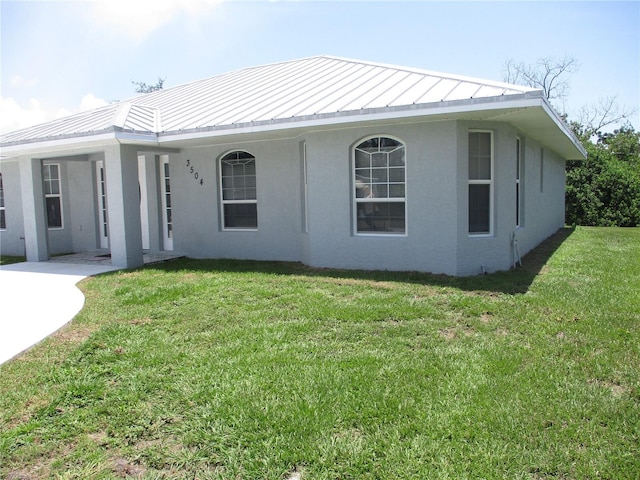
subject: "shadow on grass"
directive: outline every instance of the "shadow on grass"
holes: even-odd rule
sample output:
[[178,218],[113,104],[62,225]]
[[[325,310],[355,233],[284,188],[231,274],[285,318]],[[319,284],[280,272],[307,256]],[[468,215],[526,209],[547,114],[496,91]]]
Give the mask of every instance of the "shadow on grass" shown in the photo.
[[458,277],[409,271],[409,272],[350,270],[310,267],[298,262],[259,261],[226,259],[196,259],[184,258],[148,265],[139,269],[172,272],[186,271],[193,272],[210,272],[259,273],[278,275],[297,275],[311,277],[326,277],[340,279],[360,280],[374,282],[404,282],[439,287],[448,287],[468,291],[479,291],[512,294],[526,293],[537,275],[541,272],[552,255],[573,232],[574,228],[562,228],[522,258],[522,266],[508,271],[468,277]]

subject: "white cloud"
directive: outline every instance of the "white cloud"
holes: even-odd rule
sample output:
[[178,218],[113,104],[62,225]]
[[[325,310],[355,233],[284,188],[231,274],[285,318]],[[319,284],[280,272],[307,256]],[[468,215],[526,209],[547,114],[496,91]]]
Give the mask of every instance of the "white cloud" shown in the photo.
[[80,101],[79,106],[70,110],[65,108],[61,108],[56,110],[50,110],[46,108],[36,99],[30,99],[26,105],[22,105],[13,98],[9,97],[8,98],[0,97],[0,132],[5,133],[35,125],[73,114],[107,105],[107,101],[96,97],[91,93],[87,93]]
[[95,97],[95,94],[89,93],[82,97],[78,111],[85,111],[101,107],[107,105],[109,102],[99,98]]
[[34,86],[37,82],[37,80],[33,78],[27,79],[23,77],[20,75],[14,75],[10,80],[10,85],[13,87],[18,87],[16,88],[25,87],[30,87]]
[[197,16],[219,4],[224,0],[99,0],[94,2],[94,14],[97,22],[115,28],[118,32],[138,41],[142,40],[181,13],[185,13],[191,16]]
[[4,133],[19,129],[28,126],[44,122],[52,118],[49,114],[40,104],[36,99],[30,99],[27,106],[22,106],[14,98],[6,98],[0,97],[0,132]]

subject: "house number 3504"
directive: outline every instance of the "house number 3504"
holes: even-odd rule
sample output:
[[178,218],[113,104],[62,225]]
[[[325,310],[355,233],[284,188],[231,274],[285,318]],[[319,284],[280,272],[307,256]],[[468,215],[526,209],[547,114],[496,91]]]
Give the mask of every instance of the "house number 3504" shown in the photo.
[[191,163],[191,159],[187,159],[186,162],[186,166],[188,169],[190,174],[193,175],[194,180],[198,182],[201,185],[205,184],[204,183],[204,178],[200,176],[199,172],[197,171]]

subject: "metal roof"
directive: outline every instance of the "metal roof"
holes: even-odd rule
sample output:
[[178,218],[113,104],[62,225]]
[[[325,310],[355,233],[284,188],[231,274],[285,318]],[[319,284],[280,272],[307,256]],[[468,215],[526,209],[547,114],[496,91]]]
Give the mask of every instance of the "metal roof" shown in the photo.
[[362,115],[382,112],[398,112],[410,109],[427,109],[437,105],[463,102],[463,106],[483,103],[482,99],[513,100],[529,93],[539,94],[535,89],[492,81],[416,69],[327,56],[318,56],[298,60],[247,68],[139,96],[100,108],[3,135],[0,141],[0,146],[8,146],[87,136],[117,131],[150,134],[160,139],[164,136],[174,137],[184,132],[207,132],[229,129],[244,125],[271,125],[295,124],[310,117],[320,121],[329,117],[358,115],[362,121]]
[[524,93],[533,89],[482,80],[401,67],[395,67],[325,56],[321,56],[239,70],[144,95],[125,101],[7,134],[2,139],[3,143],[23,140],[102,131],[113,126],[128,130],[158,133],[304,116],[345,111]]

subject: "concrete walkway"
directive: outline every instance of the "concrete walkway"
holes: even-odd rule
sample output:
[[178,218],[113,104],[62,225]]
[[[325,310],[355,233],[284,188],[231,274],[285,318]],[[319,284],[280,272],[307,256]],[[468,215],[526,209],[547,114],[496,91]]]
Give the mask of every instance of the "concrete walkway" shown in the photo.
[[84,296],[76,286],[79,281],[89,276],[120,269],[109,265],[93,265],[50,262],[28,262],[0,266],[0,364],[6,362],[58,330],[72,319],[80,311],[84,304]]

